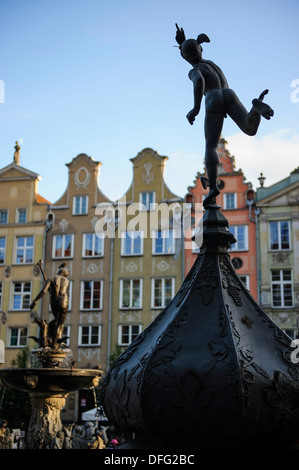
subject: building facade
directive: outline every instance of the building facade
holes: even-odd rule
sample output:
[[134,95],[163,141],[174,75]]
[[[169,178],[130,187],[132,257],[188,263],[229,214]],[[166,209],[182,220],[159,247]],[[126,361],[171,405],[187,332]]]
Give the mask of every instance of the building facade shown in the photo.
[[136,157],[131,159],[133,166],[133,179],[128,191],[114,204],[116,221],[113,254],[113,294],[111,300],[111,340],[110,350],[113,351],[117,348],[125,349],[145,327],[147,327],[172,299],[180,287],[183,279],[183,263],[184,255],[181,225],[182,204],[183,200],[171,191],[166,184],[164,177],[164,173],[167,157],[161,156],[155,151],[150,148],[145,148]]
[[[49,209],[47,216],[47,230],[45,260],[45,268],[46,278],[56,276],[60,265],[64,262],[69,273],[69,310],[64,325],[64,336],[70,338],[65,342],[72,352],[72,357],[80,368],[88,368],[106,364],[108,329],[109,295],[110,240],[96,233],[96,224],[98,220],[96,213],[98,204],[110,201],[102,192],[99,185],[99,178],[101,163],[84,154],[80,154],[68,164],[68,184],[64,193]],[[49,294],[47,293],[42,299],[42,319],[51,318],[49,303]]]
[[260,261],[259,268],[260,304],[264,311],[292,338],[298,337],[299,322],[299,167],[286,178],[268,187],[264,187],[263,182],[264,178],[260,177],[261,186],[256,193],[256,202],[259,214],[258,219],[259,257]]
[[[226,147],[227,142],[221,137],[218,146],[218,151],[220,162],[218,184],[221,190],[220,194],[217,198],[217,203],[222,207],[221,211],[228,221],[230,230],[238,241],[231,247],[230,251],[232,262],[237,273],[242,279],[254,298],[257,300],[257,273],[256,238],[255,195],[250,182],[246,182],[242,170],[235,170],[235,158],[230,153]],[[204,190],[201,183],[201,176],[207,176],[205,172],[202,173],[198,172],[193,186],[189,187],[185,199],[186,203],[191,204],[192,210],[194,229],[195,229],[202,214],[202,204],[204,199],[208,193],[208,189]],[[193,249],[185,251],[185,275],[188,273],[195,260],[200,247],[193,243]]]
[[[33,316],[30,310],[30,303],[40,290],[42,281],[41,274],[35,263],[44,257],[47,208],[51,204],[38,194],[38,183],[40,179],[39,175],[25,168],[20,165],[20,148],[16,142],[13,162],[0,170],[0,191],[1,195],[0,210],[0,309],[1,313],[0,338],[5,346],[3,361],[0,367],[10,367],[18,352],[25,347],[32,349],[36,347],[36,343],[29,336],[37,336],[37,326],[33,321]],[[40,315],[40,311],[36,311],[37,315]]]

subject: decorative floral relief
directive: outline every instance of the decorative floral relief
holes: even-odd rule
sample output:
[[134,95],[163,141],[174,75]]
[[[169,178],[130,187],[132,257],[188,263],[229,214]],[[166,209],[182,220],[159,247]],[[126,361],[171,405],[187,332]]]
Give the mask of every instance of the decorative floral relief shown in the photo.
[[91,262],[89,263],[84,260],[83,259],[82,266],[82,274],[87,274],[85,273],[91,274],[95,274],[97,273],[102,274],[103,272],[103,263],[101,259],[98,263],[98,264]]
[[288,366],[288,372],[292,378],[293,380],[298,381],[299,379],[299,365],[294,363],[291,359],[291,355],[293,351],[293,348],[291,348],[291,339],[286,336],[280,329],[276,327],[274,330],[275,332],[275,336],[278,341],[277,347],[280,352],[283,359],[287,362]]
[[290,263],[290,254],[288,253],[274,253],[276,254],[272,254],[271,260],[272,264],[271,262],[272,265],[282,264],[289,265]]
[[266,378],[270,378],[269,374],[261,367],[254,361],[254,357],[253,352],[250,346],[246,345],[247,346],[243,346],[240,350],[240,358],[241,356],[240,363],[241,363],[244,370],[250,366],[252,366],[255,370],[258,373]]
[[119,315],[120,322],[142,322],[142,316],[140,311],[121,311],[120,310]]
[[99,220],[95,215],[91,220],[90,218],[90,222],[93,229],[94,230],[96,229],[96,225]]
[[202,268],[200,272],[200,276],[197,276],[196,283],[196,288],[200,295],[203,304],[208,305],[212,302],[215,290],[217,289],[219,281],[218,278],[218,274],[216,261],[214,255],[213,257],[205,256],[204,262]]
[[165,394],[169,402],[176,408],[183,408],[185,420],[196,415],[199,408],[205,407],[209,405],[214,395],[214,389],[205,388],[202,380],[196,370],[190,369],[177,381],[176,388],[166,389]]
[[260,308],[258,304],[255,305],[255,310],[257,314],[265,324],[266,322],[270,328],[275,328],[275,324],[274,323],[266,313]]
[[254,324],[254,321],[250,319],[247,315],[246,315],[241,318],[241,322],[249,329],[252,329]]
[[224,337],[227,336],[228,328],[228,321],[226,313],[224,309],[220,308],[219,314],[218,316],[220,331],[219,335],[220,337]]
[[233,319],[233,315],[227,305],[227,310],[229,315],[233,333],[237,341],[236,343],[237,355],[239,359],[239,363],[241,367],[240,376],[242,380],[243,386],[244,402],[247,407],[249,404],[249,386],[253,384],[255,376],[250,367],[254,369],[256,373],[261,375],[266,378],[270,378],[270,377],[266,370],[265,370],[255,362],[253,350],[251,348],[248,344],[241,346],[241,336],[237,329],[236,324]]
[[163,273],[167,271],[175,273],[176,267],[175,261],[174,263],[172,259],[170,262],[165,262],[167,261],[163,260],[160,261],[155,258],[153,258],[152,261],[152,273],[159,272],[163,272]]
[[128,406],[130,395],[130,390],[127,386],[126,376],[127,372],[126,369],[118,380],[115,386],[112,391],[108,401],[109,401],[110,405],[110,411],[114,417],[116,421],[120,426],[125,428],[130,420],[130,407]]
[[221,271],[223,276],[222,280],[222,284],[223,288],[227,290],[229,294],[233,299],[235,304],[242,307],[243,303],[240,293],[241,292],[240,283],[241,282],[235,274],[234,270],[231,266],[228,255],[223,255],[219,257],[219,263]]
[[60,229],[62,232],[66,232],[66,231],[68,227],[69,223],[66,219],[62,219],[59,223],[59,225],[58,223]]
[[139,369],[143,369],[146,363],[146,362],[150,355],[149,353],[146,353],[140,360],[136,366],[132,368],[130,372],[129,371],[128,380],[129,382],[131,379]]
[[[152,385],[158,381],[159,377],[160,369],[158,373],[156,371],[158,367],[162,366],[162,371],[166,373],[171,377],[176,377],[177,373],[173,364],[174,359],[176,358],[181,349],[181,345],[171,347],[171,343],[173,343],[177,337],[177,328],[180,328],[186,321],[187,310],[184,308],[167,329],[165,333],[158,339],[157,343],[158,345],[154,352],[154,360],[150,364],[146,376],[147,383]],[[159,346],[160,342],[162,344]]]
[[100,324],[102,320],[102,315],[100,311],[100,313],[92,312],[80,312],[79,319],[80,317],[80,323],[84,323],[88,322],[90,324],[94,324],[92,323],[99,324]]
[[286,375],[276,369],[274,372],[274,377],[272,381],[272,385],[270,387],[266,387],[264,390],[268,404],[273,408],[274,415],[277,420],[285,419],[289,420],[293,419],[298,413],[298,407],[295,405],[298,404],[298,390],[293,383]]
[[[135,432],[136,428],[140,430],[144,429],[144,422],[143,417],[139,408],[136,404],[136,400],[134,399],[134,395],[131,391],[130,387],[127,386],[132,376],[132,371],[127,378],[127,370],[125,369],[116,382],[112,390],[109,390],[105,402],[105,410],[111,421],[116,423],[122,430],[129,431],[131,427]],[[135,374],[137,369],[133,370]]]
[[208,343],[213,359],[204,365],[204,374],[207,375],[211,373],[215,368],[219,362],[222,362],[228,366],[228,372],[225,377],[226,383],[230,385],[237,385],[239,378],[237,372],[237,366],[231,348],[227,344],[220,342],[213,341]]
[[81,189],[82,188],[86,189],[90,181],[90,174],[88,170],[84,167],[80,167],[74,175],[74,181],[77,189]]
[[148,327],[140,333],[134,341],[128,347],[118,358],[113,364],[109,370],[106,376],[104,384],[104,388],[110,384],[112,378],[117,381],[119,371],[124,364],[134,355],[137,350],[139,345],[143,342],[145,338],[152,330],[154,328],[159,324],[163,318],[167,310],[168,309],[164,309]]
[[84,360],[84,359],[89,361],[96,358],[98,362],[99,360],[100,362],[100,349],[99,347],[97,348],[80,348],[79,351],[79,355],[78,359],[79,361]]
[[226,305],[227,311],[230,321],[230,323],[232,330],[237,342],[236,345],[237,349],[240,343],[241,338],[236,326],[236,324],[234,320],[233,315],[230,309],[229,310],[229,305]]
[[199,254],[189,274],[186,278],[178,294],[176,306],[180,306],[190,291],[191,288],[197,276],[202,265],[204,260],[204,256]]
[[145,172],[143,172],[142,178],[145,183],[146,181],[146,184],[150,184],[154,179],[154,173],[151,171],[152,165],[151,163],[145,163],[144,166]]
[[126,271],[130,273],[134,273],[134,272],[139,270],[140,272],[141,273],[143,269],[143,263],[141,258],[138,262],[131,261],[127,262],[126,263],[123,259],[121,262],[121,272],[122,274],[125,270]]

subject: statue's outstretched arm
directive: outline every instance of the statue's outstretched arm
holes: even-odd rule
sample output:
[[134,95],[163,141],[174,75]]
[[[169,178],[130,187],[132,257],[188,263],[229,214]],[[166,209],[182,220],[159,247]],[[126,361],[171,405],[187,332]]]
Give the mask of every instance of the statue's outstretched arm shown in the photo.
[[185,33],[183,29],[184,28],[179,28],[178,24],[176,22],[176,28],[177,28],[176,32],[176,36],[175,38],[179,45],[181,45],[186,39]]
[[193,83],[194,105],[193,109],[187,114],[187,118],[191,125],[192,125],[194,121],[200,110],[202,98],[204,94],[205,88],[205,81],[203,76],[199,70],[198,69],[194,69],[189,72],[189,77]]
[[51,282],[50,279],[49,281],[48,279],[43,288],[33,301],[30,306],[30,309],[33,310],[33,309],[36,305],[36,302],[45,295],[48,290],[50,286]]

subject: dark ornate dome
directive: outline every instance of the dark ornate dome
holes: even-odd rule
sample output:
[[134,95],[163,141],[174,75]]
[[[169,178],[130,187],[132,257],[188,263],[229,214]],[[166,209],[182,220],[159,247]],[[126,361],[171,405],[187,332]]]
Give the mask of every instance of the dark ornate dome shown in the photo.
[[204,242],[197,259],[174,299],[125,351],[112,366],[105,379],[103,390],[103,399],[105,411],[110,421],[125,432],[135,432],[143,447],[169,448],[174,436],[180,435],[180,445],[184,445],[184,436],[188,437],[189,446],[210,447],[221,443],[222,447],[248,445],[262,440],[263,448],[267,442],[292,445],[299,436],[299,367],[291,361],[291,340],[260,308],[234,270],[227,249],[235,241],[229,231],[227,221],[217,206],[213,205],[206,210],[204,217]]

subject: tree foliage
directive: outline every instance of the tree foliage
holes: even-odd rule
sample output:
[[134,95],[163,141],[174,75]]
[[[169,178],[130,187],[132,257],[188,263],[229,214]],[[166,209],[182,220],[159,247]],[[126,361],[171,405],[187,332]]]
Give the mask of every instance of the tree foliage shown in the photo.
[[[0,382],[0,410],[1,418],[7,420],[9,428],[20,428],[22,427],[27,428],[29,422],[31,411],[30,397],[29,397],[28,393],[9,388]],[[28,349],[22,349],[17,355],[11,364],[13,368],[26,368],[28,364],[30,355]]]

